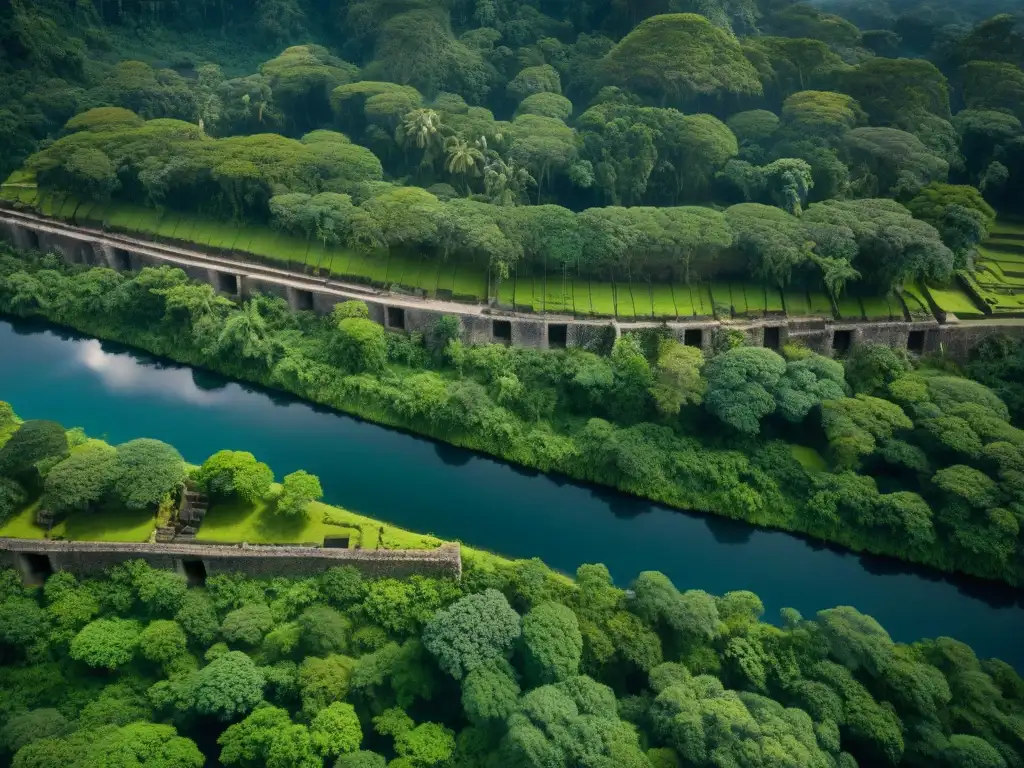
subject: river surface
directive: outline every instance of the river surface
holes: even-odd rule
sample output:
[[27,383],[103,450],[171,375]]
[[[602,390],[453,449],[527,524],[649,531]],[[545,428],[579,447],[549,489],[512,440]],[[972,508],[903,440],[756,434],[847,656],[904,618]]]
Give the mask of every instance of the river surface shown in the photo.
[[43,325],[0,321],[0,399],[10,402],[22,418],[51,419],[116,443],[139,437],[154,437],[175,445],[189,462],[199,463],[218,449],[247,450],[269,464],[278,478],[300,468],[320,476],[327,501],[405,528],[463,542],[514,557],[539,557],[551,566],[571,574],[581,563],[604,562],[618,584],[625,586],[642,570],[661,570],[681,589],[698,588],[717,594],[744,588],[758,593],[766,606],[766,620],[777,621],[779,608],[790,606],[810,617],[823,608],[849,604],[879,620],[895,639],[908,642],[925,637],[952,636],[972,645],[980,657],[997,656],[1024,671],[1024,592],[975,580],[955,579],[885,559],[839,551],[781,532],[766,531],[712,516],[684,513],[626,496],[527,471],[476,454],[357,420],[296,400]]

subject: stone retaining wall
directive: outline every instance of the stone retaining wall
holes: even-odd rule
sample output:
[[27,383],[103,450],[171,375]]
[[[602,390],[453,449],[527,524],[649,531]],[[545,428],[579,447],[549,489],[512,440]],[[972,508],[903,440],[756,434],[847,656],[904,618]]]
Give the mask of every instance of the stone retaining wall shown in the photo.
[[461,578],[461,549],[458,543],[447,543],[434,550],[403,550],[333,549],[312,547],[92,542],[78,542],[0,538],[0,566],[18,569],[27,580],[38,580],[49,572],[65,570],[79,576],[95,573],[128,560],[141,559],[157,568],[170,569],[191,575],[197,570],[193,564],[202,563],[201,572],[207,575],[229,572],[239,572],[251,577],[282,576],[309,576],[335,566],[352,565],[368,576],[401,578],[416,575]]
[[944,352],[956,361],[967,361],[971,349],[989,334],[1004,333],[1024,339],[1024,325],[1020,320],[994,320],[939,323],[936,319],[914,322],[870,322],[848,323],[828,317],[810,318],[769,317],[764,319],[647,321],[630,322],[608,319],[506,312],[492,307],[435,301],[317,278],[304,274],[259,265],[236,258],[74,227],[51,219],[0,210],[0,234],[5,234],[20,248],[39,248],[59,253],[69,262],[108,266],[121,270],[168,264],[182,268],[190,277],[208,282],[219,291],[243,298],[257,291],[284,297],[294,309],[309,309],[328,314],[335,304],[353,299],[366,302],[371,320],[390,327],[427,334],[442,315],[459,315],[463,325],[463,340],[470,345],[496,341],[542,349],[557,346],[596,348],[611,334],[615,337],[632,330],[666,325],[678,340],[710,350],[716,333],[724,329],[739,330],[753,345],[781,345],[796,340],[825,355],[864,343],[879,343],[920,352]]

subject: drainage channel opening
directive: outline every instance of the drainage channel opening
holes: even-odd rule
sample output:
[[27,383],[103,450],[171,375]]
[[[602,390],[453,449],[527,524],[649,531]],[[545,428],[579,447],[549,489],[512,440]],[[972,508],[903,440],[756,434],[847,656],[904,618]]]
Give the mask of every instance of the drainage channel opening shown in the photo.
[[405,330],[405,312],[404,308],[398,307],[387,307],[386,314],[387,326],[392,329]]
[[834,332],[832,346],[833,350],[841,354],[848,352],[852,345],[852,330],[838,330]]
[[923,353],[925,344],[925,331],[920,330],[909,331],[907,345],[907,349],[912,352],[920,354]]
[[54,573],[54,569],[49,556],[44,554],[36,553],[20,553],[22,569],[25,577],[25,581],[30,584],[41,584],[45,582],[48,577]]
[[131,269],[130,255],[127,251],[115,248],[113,252],[114,262],[113,266],[116,271],[127,271]]
[[205,586],[207,575],[205,564],[201,559],[182,559],[182,570],[186,578],[188,585],[194,587],[200,587]]
[[311,310],[313,307],[313,295],[311,291],[299,289],[294,289],[294,297],[295,305],[294,309],[299,310]]
[[329,536],[324,538],[323,543],[324,548],[338,548],[345,549],[349,548],[350,537],[346,536]]
[[511,326],[511,322],[507,320],[492,320],[492,336],[495,341],[506,342],[511,342],[512,337]]
[[703,346],[703,329],[687,329],[684,333],[684,345],[687,346],[697,347],[699,348]]
[[216,284],[215,289],[219,292],[233,295],[237,293],[237,280],[235,274],[216,271],[215,274]]
[[547,326],[548,334],[548,346],[551,348],[565,348],[567,345],[567,324],[550,324]]
[[780,339],[781,337],[780,328],[776,326],[777,327],[764,327],[764,341],[763,346],[769,349],[778,350],[781,345]]

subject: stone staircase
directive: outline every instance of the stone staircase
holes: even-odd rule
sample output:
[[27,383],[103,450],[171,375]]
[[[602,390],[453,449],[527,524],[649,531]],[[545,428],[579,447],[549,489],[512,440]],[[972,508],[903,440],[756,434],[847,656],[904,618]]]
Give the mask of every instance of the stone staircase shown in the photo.
[[202,491],[192,487],[186,487],[181,505],[174,518],[166,524],[157,528],[155,535],[156,543],[193,543],[209,506],[209,500],[206,494]]

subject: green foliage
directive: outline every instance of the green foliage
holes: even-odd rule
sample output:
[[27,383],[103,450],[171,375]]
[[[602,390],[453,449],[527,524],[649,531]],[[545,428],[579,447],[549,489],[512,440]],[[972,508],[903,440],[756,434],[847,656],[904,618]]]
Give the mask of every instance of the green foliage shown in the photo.
[[470,721],[481,727],[494,726],[505,721],[515,708],[521,690],[514,676],[514,670],[506,664],[498,663],[489,663],[476,668],[469,672],[462,681],[462,705]]
[[11,516],[21,510],[27,499],[27,495],[24,489],[20,484],[13,480],[5,477],[0,477],[0,522],[5,521]]
[[527,677],[536,684],[555,683],[578,675],[583,648],[583,643],[575,613],[565,606],[552,602],[539,604],[522,617],[522,641],[524,649],[524,663]]
[[[680,105],[690,103],[701,96],[752,95],[761,93],[761,86],[751,65],[743,56],[735,39],[697,14],[670,14],[648,18],[642,22],[609,52],[601,63],[608,81],[652,97],[662,103],[669,100]],[[683,59],[674,54],[681,49],[692,53]]]
[[381,326],[365,318],[357,317],[347,317],[338,321],[338,359],[344,366],[353,372],[378,372],[384,369],[387,359],[387,347],[384,330]]
[[488,590],[480,594],[468,596],[437,612],[425,627],[423,633],[423,645],[436,657],[439,667],[457,679],[462,679],[468,673],[490,662],[497,661],[509,655],[521,633],[520,619],[503,595],[495,590]]
[[362,739],[362,733],[358,716],[351,704],[335,702],[318,712],[309,725],[314,747],[321,756],[330,758],[358,751]]
[[36,465],[49,459],[58,459],[68,455],[68,447],[64,429],[57,422],[31,420],[21,423],[0,449],[0,474],[15,479],[23,478],[32,482],[37,475]]
[[267,465],[257,461],[251,453],[237,451],[221,450],[209,457],[202,465],[194,477],[195,481],[205,487],[211,495],[223,497],[236,497],[250,503],[254,503],[266,496],[273,481],[273,473]]
[[162,664],[170,662],[185,652],[187,639],[184,631],[177,622],[165,620],[156,620],[146,626],[139,636],[139,650],[142,656],[148,660]]
[[779,381],[775,394],[777,412],[788,421],[795,423],[801,423],[812,410],[819,406],[824,401],[843,397],[845,393],[845,383],[843,365],[829,358],[813,354],[798,360],[787,362],[785,373]]
[[318,477],[301,470],[299,470],[283,477],[282,490],[275,507],[277,513],[291,517],[304,516],[309,504],[322,498],[323,491]]
[[0,740],[8,752],[12,754],[17,753],[22,747],[35,741],[43,739],[60,738],[71,729],[71,725],[68,721],[56,708],[39,708],[11,717],[0,732]]
[[846,379],[855,392],[870,395],[883,395],[887,390],[887,386],[911,369],[906,354],[885,345],[871,344],[861,344],[855,346],[850,352],[844,364]]
[[659,344],[657,363],[654,379],[650,392],[660,413],[670,417],[678,414],[684,405],[699,405],[706,390],[706,383],[700,374],[704,363],[704,356],[700,349],[683,345],[671,340],[664,340]]
[[264,704],[259,706],[242,721],[230,726],[219,736],[218,743],[221,747],[220,762],[225,765],[238,765],[244,768],[263,766],[278,768],[293,766],[297,768],[314,768],[323,764],[314,750],[310,733],[306,726],[293,724],[286,710]]
[[875,451],[877,441],[891,438],[896,430],[909,429],[914,425],[899,406],[888,401],[859,393],[855,398],[844,398],[822,402],[822,425],[837,464],[842,467],[856,467],[861,458]]
[[88,624],[75,636],[71,643],[70,650],[71,657],[90,666],[112,670],[128,664],[133,658],[140,642],[140,629],[137,622],[116,618],[99,619]]
[[184,461],[175,448],[163,442],[147,438],[140,438],[117,446],[115,491],[129,509],[143,509],[156,506],[169,494],[176,490],[184,479],[186,470]]
[[212,716],[222,720],[231,720],[254,709],[263,699],[264,676],[249,656],[239,651],[229,651],[218,656],[192,676],[188,682],[188,697],[197,713]]
[[54,465],[48,472],[44,482],[44,505],[56,514],[85,510],[104,499],[113,487],[118,477],[117,451],[106,443],[98,440],[91,440],[76,448],[69,457]]
[[336,323],[340,323],[343,319],[352,318],[356,318],[369,319],[369,311],[365,302],[354,300],[337,303],[332,310],[332,317]]
[[298,625],[301,631],[303,646],[310,655],[326,656],[332,653],[341,653],[348,650],[352,623],[344,614],[337,610],[326,606],[311,606],[303,611],[298,618]]
[[119,768],[147,764],[169,768],[203,768],[204,756],[193,741],[178,735],[174,727],[169,725],[138,722],[119,727],[112,725],[83,729],[62,738],[39,739],[24,747],[15,757],[14,764],[20,768],[58,768],[63,765],[72,768],[84,768],[101,765]]
[[707,383],[707,392],[704,399],[704,405],[709,411],[727,424],[742,432],[756,435],[760,430],[760,420],[775,411],[776,405],[773,395],[787,369],[786,361],[773,351],[765,348],[739,347],[717,355],[705,366],[704,373]]
[[255,603],[242,607],[230,612],[225,617],[220,629],[222,636],[229,642],[252,646],[258,645],[268,631],[273,627],[274,621],[270,608],[266,604]]
[[213,604],[203,592],[192,590],[185,595],[180,608],[175,616],[175,620],[185,631],[190,639],[201,645],[209,645],[217,635],[220,626]]

